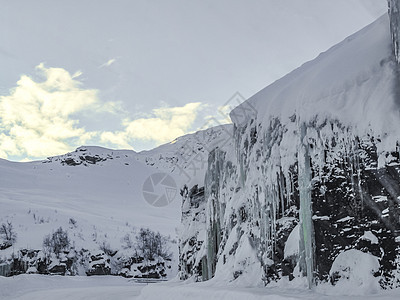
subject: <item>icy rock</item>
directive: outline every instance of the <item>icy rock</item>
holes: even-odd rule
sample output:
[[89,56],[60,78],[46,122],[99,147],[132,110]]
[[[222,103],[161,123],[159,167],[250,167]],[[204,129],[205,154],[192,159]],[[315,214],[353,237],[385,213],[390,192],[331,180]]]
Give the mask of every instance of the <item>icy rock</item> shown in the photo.
[[[383,16],[375,22],[303,66],[277,81],[248,100],[257,113],[235,125],[233,139],[228,147],[216,149],[209,154],[204,193],[206,205],[199,211],[185,209],[185,227],[205,228],[207,237],[200,248],[182,247],[181,255],[201,257],[201,268],[192,268],[192,276],[208,274],[205,279],[216,277],[226,281],[240,281],[242,276],[249,274],[250,264],[239,265],[234,257],[245,249],[257,255],[252,256],[252,266],[260,264],[262,273],[253,284],[263,280],[266,285],[287,275],[290,279],[300,275],[296,263],[285,252],[296,252],[290,248],[296,238],[292,230],[299,223],[299,248],[300,270],[307,275],[310,287],[315,280],[329,281],[334,260],[343,252],[352,250],[371,253],[380,258],[379,265],[380,275],[379,282],[383,287],[398,286],[400,275],[395,272],[400,266],[397,239],[400,229],[400,208],[397,198],[400,193],[399,117],[395,104],[397,95],[393,88],[397,75],[393,62],[388,16]],[[195,215],[205,215],[205,223],[201,224]],[[237,115],[240,111],[240,106],[230,114]],[[191,244],[198,242],[195,234]],[[241,242],[246,237],[249,243]]]
[[111,275],[110,259],[104,252],[100,251],[96,252],[92,254],[91,254],[89,262],[89,267],[86,273],[88,276],[97,275]]
[[204,246],[206,226],[205,212],[206,208],[206,202],[204,196],[204,187],[200,188],[196,185],[189,189],[185,185],[181,192],[182,200],[182,225],[180,234],[179,249],[179,278],[183,280],[193,276],[196,281],[201,281],[207,278],[205,273],[203,275],[203,268],[205,253]]

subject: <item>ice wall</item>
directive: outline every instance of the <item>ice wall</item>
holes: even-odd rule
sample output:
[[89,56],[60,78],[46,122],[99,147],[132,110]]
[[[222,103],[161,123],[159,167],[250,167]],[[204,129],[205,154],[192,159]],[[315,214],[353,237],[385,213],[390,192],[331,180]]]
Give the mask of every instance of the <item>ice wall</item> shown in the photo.
[[[234,124],[234,133],[231,143],[210,153],[205,181],[205,240],[196,257],[202,257],[202,274],[207,274],[206,279],[214,278],[246,285],[263,285],[287,277],[291,280],[303,278],[310,288],[321,281],[337,282],[336,272],[331,272],[332,265],[340,253],[354,249],[379,257],[379,274],[375,274],[383,288],[398,286],[400,279],[395,272],[399,267],[400,235],[400,188],[399,115],[394,106],[396,76],[390,44],[389,19],[383,16],[373,24],[258,93],[231,113]],[[242,113],[251,110],[250,114]]]
[[[347,127],[334,120],[326,120],[321,124],[299,123],[294,116],[291,122],[283,124],[275,118],[267,127],[253,119],[244,126],[235,128],[234,148],[216,149],[210,153],[204,193],[206,204],[204,208],[205,224],[200,224],[205,231],[205,241],[196,254],[196,261],[201,263],[201,281],[215,278],[229,282],[236,281],[240,284],[263,285],[287,276],[290,280],[303,277],[311,289],[317,282],[330,280],[334,283],[337,278],[330,279],[332,263],[339,254],[350,249],[355,249],[378,256],[381,263],[380,278],[382,286],[394,286],[398,276],[393,273],[398,267],[399,237],[400,158],[399,150],[394,139],[392,145],[393,151],[381,154],[384,158],[383,166],[378,167],[378,149],[381,142],[379,137],[368,136],[358,137]],[[365,232],[370,232],[377,238],[371,242]],[[291,233],[298,233],[298,239]],[[299,224],[300,230],[295,229]]]

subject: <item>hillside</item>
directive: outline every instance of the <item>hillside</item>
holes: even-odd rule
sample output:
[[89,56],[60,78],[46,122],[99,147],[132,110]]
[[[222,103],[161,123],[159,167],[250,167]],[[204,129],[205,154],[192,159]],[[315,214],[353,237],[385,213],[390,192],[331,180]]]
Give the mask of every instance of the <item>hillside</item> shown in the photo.
[[[2,175],[0,179],[0,224],[11,222],[18,237],[13,246],[0,251],[0,259],[7,262],[13,253],[18,253],[19,249],[38,250],[43,249],[43,238],[60,227],[68,231],[74,250],[85,249],[94,253],[104,244],[114,250],[123,250],[124,238],[127,234],[134,235],[142,227],[157,231],[166,236],[170,236],[170,246],[177,260],[176,238],[178,228],[180,224],[181,200],[179,193],[184,184],[203,183],[206,161],[190,159],[199,156],[206,159],[208,152],[206,145],[212,143],[217,144],[222,140],[230,138],[229,132],[232,127],[227,125],[184,136],[171,143],[149,151],[138,153],[128,150],[114,150],[91,146],[81,146],[73,152],[39,161],[22,163],[0,160],[0,171]],[[167,203],[158,204],[150,202],[143,193],[145,180],[155,174],[170,174],[172,192]],[[157,196],[167,194],[162,184],[154,192]],[[172,274],[176,272],[177,263],[173,263],[174,267]],[[186,153],[188,149],[196,149],[190,153]]]

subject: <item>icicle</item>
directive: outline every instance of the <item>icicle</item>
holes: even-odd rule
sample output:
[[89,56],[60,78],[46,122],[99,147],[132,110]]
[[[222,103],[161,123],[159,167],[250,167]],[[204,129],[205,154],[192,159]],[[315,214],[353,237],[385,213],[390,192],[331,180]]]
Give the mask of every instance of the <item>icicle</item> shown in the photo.
[[359,161],[359,157],[357,154],[356,161],[357,173],[358,189],[361,201],[361,212],[363,215],[364,203],[364,197],[361,184],[361,170]]
[[314,236],[312,216],[311,184],[311,168],[310,159],[307,140],[305,141],[307,130],[306,125],[302,122],[300,130],[300,142],[298,156],[299,187],[300,197],[300,252],[300,268],[304,275],[306,275],[309,287],[311,289],[314,283]]
[[267,233],[266,240],[266,248],[267,254],[270,248],[271,242],[271,227],[270,210],[271,212],[270,206],[271,205],[267,204],[265,212],[267,213],[265,213],[266,219],[265,217],[266,229],[266,235]]
[[273,207],[272,214],[272,222],[271,226],[272,230],[272,254],[274,250],[276,243],[276,225],[279,203],[277,197],[276,189],[277,188],[273,187],[271,192],[272,198],[272,209]]
[[397,62],[400,63],[399,38],[400,38],[399,34],[400,32],[400,12],[398,0],[388,0],[389,10],[390,23],[390,27],[392,39],[392,46],[395,57]]
[[289,172],[285,175],[284,176],[285,183],[286,197],[286,203],[287,207],[290,207],[290,203],[291,197],[290,199],[291,191],[291,184],[292,180],[291,178],[291,174]]
[[284,184],[283,175],[281,171],[279,175],[278,173],[277,179],[279,191],[279,195],[280,199],[282,212],[281,213],[282,217],[286,216],[285,215],[285,203],[283,187]]

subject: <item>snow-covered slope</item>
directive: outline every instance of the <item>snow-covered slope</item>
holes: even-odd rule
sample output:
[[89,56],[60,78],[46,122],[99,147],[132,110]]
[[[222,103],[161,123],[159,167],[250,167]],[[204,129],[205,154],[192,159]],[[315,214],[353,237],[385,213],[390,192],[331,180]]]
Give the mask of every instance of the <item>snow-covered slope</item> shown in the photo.
[[[150,225],[155,229],[168,233],[173,233],[176,225],[177,210],[179,210],[179,202],[172,202],[171,206],[160,209],[149,206],[142,198],[141,191],[144,180],[154,172],[151,168],[136,160],[132,151],[114,151],[106,149],[89,147],[80,147],[76,152],[42,161],[27,163],[13,163],[3,160],[0,166],[2,175],[1,182],[2,220],[11,218],[15,226],[24,225],[24,229],[18,233],[18,246],[41,247],[40,234],[51,232],[51,227],[60,224],[67,224],[70,217],[88,224],[82,228],[88,235],[92,230],[88,229],[93,226],[99,227],[100,232],[117,232],[119,227],[124,227],[126,222],[140,226]],[[80,161],[78,154],[96,158],[95,154],[106,160],[89,165],[85,159],[81,165],[71,166],[71,160]],[[33,226],[35,221],[33,216],[44,219],[49,225]]]
[[[179,138],[174,142],[146,152],[117,151],[96,147],[82,147],[73,152],[44,161],[20,164],[1,160],[0,200],[2,207],[0,222],[12,221],[19,236],[14,247],[36,249],[41,247],[43,236],[61,225],[67,228],[77,248],[98,249],[107,242],[112,249],[119,249],[122,238],[136,226],[146,226],[166,234],[174,234],[182,212],[179,247],[180,277],[225,282],[248,286],[271,284],[280,280],[284,283],[291,281],[312,287],[319,282],[330,282],[346,289],[362,289],[374,292],[381,287],[398,287],[400,283],[400,133],[398,90],[398,66],[395,59],[388,17],[384,15],[377,21],[261,91],[230,113],[235,126],[221,126]],[[170,175],[184,201],[174,200],[167,207],[157,208],[148,204],[142,194],[149,176],[160,172]],[[91,263],[97,259],[104,260],[104,254],[91,255]],[[1,255],[11,255],[12,247],[1,251]]]
[[[175,239],[177,229],[180,223],[181,205],[179,190],[186,182],[203,184],[207,161],[191,160],[192,156],[200,155],[206,159],[208,155],[207,145],[213,145],[230,138],[231,125],[226,125],[178,138],[175,142],[146,152],[138,153],[128,150],[114,150],[91,146],[83,146],[70,153],[49,158],[43,161],[20,163],[0,160],[0,224],[11,222],[17,234],[17,238],[14,246],[0,251],[0,258],[6,259],[21,249],[42,249],[44,237],[60,227],[67,230],[75,249],[86,249],[96,251],[104,244],[115,250],[121,249],[123,243],[122,239],[128,234],[134,234],[141,227],[148,228]],[[157,207],[147,202],[143,192],[144,184],[147,178],[156,173],[170,174],[175,188],[167,206]],[[165,193],[161,186],[155,193]],[[189,154],[183,154],[189,149],[196,149]],[[175,245],[171,245],[175,253],[177,252]],[[191,165],[196,167],[193,171]]]
[[192,186],[197,184],[203,187],[209,152],[218,147],[223,147],[232,142],[233,138],[233,124],[221,125],[180,137],[168,144],[165,144],[149,151],[142,151],[137,154],[138,160],[158,169],[170,170],[174,174],[179,186]]
[[254,95],[247,102],[233,110],[231,114],[232,119],[245,107],[251,105],[257,112],[257,121],[268,124],[272,118],[278,118],[284,123],[289,123],[291,116],[296,115],[303,122],[314,122],[321,125],[327,118],[335,120],[352,127],[353,132],[362,135],[371,131],[376,135],[391,134],[399,135],[400,131],[398,124],[400,114],[399,110],[400,104],[397,98],[397,87],[396,66],[393,57],[388,15],[386,14],[373,23],[317,57]]

